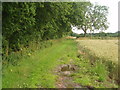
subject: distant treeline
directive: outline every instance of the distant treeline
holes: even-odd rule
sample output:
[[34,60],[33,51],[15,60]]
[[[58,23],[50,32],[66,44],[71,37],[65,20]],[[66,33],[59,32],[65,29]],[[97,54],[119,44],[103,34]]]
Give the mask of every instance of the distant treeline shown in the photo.
[[[86,37],[92,37],[90,36],[95,37],[119,37],[120,36],[120,32],[112,33],[107,33],[101,32],[103,33],[88,33],[87,32]],[[71,36],[78,37],[76,38],[83,37],[84,37],[84,34],[81,34],[71,33]]]

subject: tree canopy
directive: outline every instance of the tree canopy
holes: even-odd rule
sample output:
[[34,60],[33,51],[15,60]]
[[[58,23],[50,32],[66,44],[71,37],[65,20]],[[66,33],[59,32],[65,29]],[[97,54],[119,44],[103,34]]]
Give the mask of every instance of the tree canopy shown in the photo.
[[79,28],[77,29],[82,29],[84,31],[84,35],[86,36],[87,30],[92,30],[90,31],[99,30],[106,30],[108,27],[109,23],[107,21],[107,17],[106,17],[108,13],[108,7],[104,6],[96,5],[94,5],[89,2],[86,3],[82,2],[83,3],[79,3],[75,5],[79,7],[75,9],[77,9],[77,13],[75,13],[76,19],[75,18],[76,22],[76,23],[73,24]]

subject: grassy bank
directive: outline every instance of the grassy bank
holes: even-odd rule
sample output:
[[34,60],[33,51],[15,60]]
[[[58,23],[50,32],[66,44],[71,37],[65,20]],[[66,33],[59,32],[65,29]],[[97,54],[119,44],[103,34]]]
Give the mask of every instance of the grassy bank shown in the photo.
[[[118,65],[117,67],[116,61],[112,61],[116,59],[110,58],[113,59],[113,60],[109,60],[101,55],[95,55],[99,53],[93,53],[94,50],[91,50],[90,47],[93,49],[95,49],[99,46],[101,45],[101,44],[97,44],[95,43],[98,43],[95,39],[94,41],[93,39],[94,43],[90,43],[89,40],[81,40],[79,41],[78,42],[78,51],[80,54],[78,56],[79,59],[77,60],[75,60],[75,62],[79,67],[79,71],[77,73],[73,74],[73,75],[75,82],[82,84],[84,86],[100,88],[106,88],[104,87],[109,88],[107,87],[111,88],[116,87],[117,89],[118,85]],[[106,49],[105,48],[102,52],[102,50],[99,50],[100,47],[98,49],[98,50],[95,50],[96,52],[100,51],[98,52],[104,53]],[[106,44],[101,42],[103,42],[104,41],[99,42],[101,41],[98,42],[105,46],[103,47],[103,48],[107,47],[107,48],[110,46],[106,45],[106,46],[104,45]],[[114,52],[115,54],[117,53],[115,52]],[[92,44],[96,44],[94,45]]]
[[[38,50],[31,54],[30,53],[28,57],[25,57],[19,60],[19,62],[16,66],[10,65],[6,68],[4,69],[3,74],[3,88],[18,88],[23,87],[21,88],[29,87],[34,88],[38,87],[51,88],[55,87],[55,84],[57,76],[52,73],[53,69],[59,65],[60,64],[68,63],[69,62],[69,58],[71,55],[71,57],[75,55],[76,48],[75,42],[74,44],[73,40],[57,40],[59,41],[55,41],[53,45],[51,47],[45,48],[41,50]],[[60,58],[64,59],[61,61],[59,61]]]

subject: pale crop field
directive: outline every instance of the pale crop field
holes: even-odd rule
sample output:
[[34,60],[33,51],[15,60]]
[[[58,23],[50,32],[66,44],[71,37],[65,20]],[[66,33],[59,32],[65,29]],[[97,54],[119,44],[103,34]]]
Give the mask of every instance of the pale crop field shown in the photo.
[[118,40],[117,39],[115,40],[76,40],[78,43],[80,45],[87,49],[88,49],[92,52],[90,53],[93,53],[97,56],[103,58],[105,58],[107,60],[111,60],[116,63],[118,63]]

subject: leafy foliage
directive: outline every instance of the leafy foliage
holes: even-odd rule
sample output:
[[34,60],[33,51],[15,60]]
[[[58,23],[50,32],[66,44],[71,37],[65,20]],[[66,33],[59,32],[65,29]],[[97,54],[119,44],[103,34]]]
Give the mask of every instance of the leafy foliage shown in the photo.
[[68,19],[68,15],[70,14],[71,10],[71,4],[69,3],[50,3],[52,2],[46,3],[42,2],[36,3],[30,2],[32,3],[26,2],[13,2],[9,3],[3,3],[3,11],[2,9],[3,16],[2,14],[3,21],[2,19],[3,25],[3,53],[4,55],[8,55],[11,51],[16,51],[21,50],[21,47],[25,47],[29,46],[30,42],[34,41],[38,42],[44,40],[59,38],[67,34],[70,30],[70,23]]
[[75,16],[74,21],[75,21],[73,25],[77,26],[79,28],[77,29],[82,29],[84,32],[84,36],[86,36],[87,30],[92,30],[90,31],[99,30],[106,30],[108,28],[108,24],[109,24],[107,21],[107,17],[106,17],[108,13],[108,7],[104,6],[90,4],[92,3],[89,2],[84,3],[86,2],[80,2],[82,3],[74,3],[76,4],[75,7],[76,13],[74,13]]

